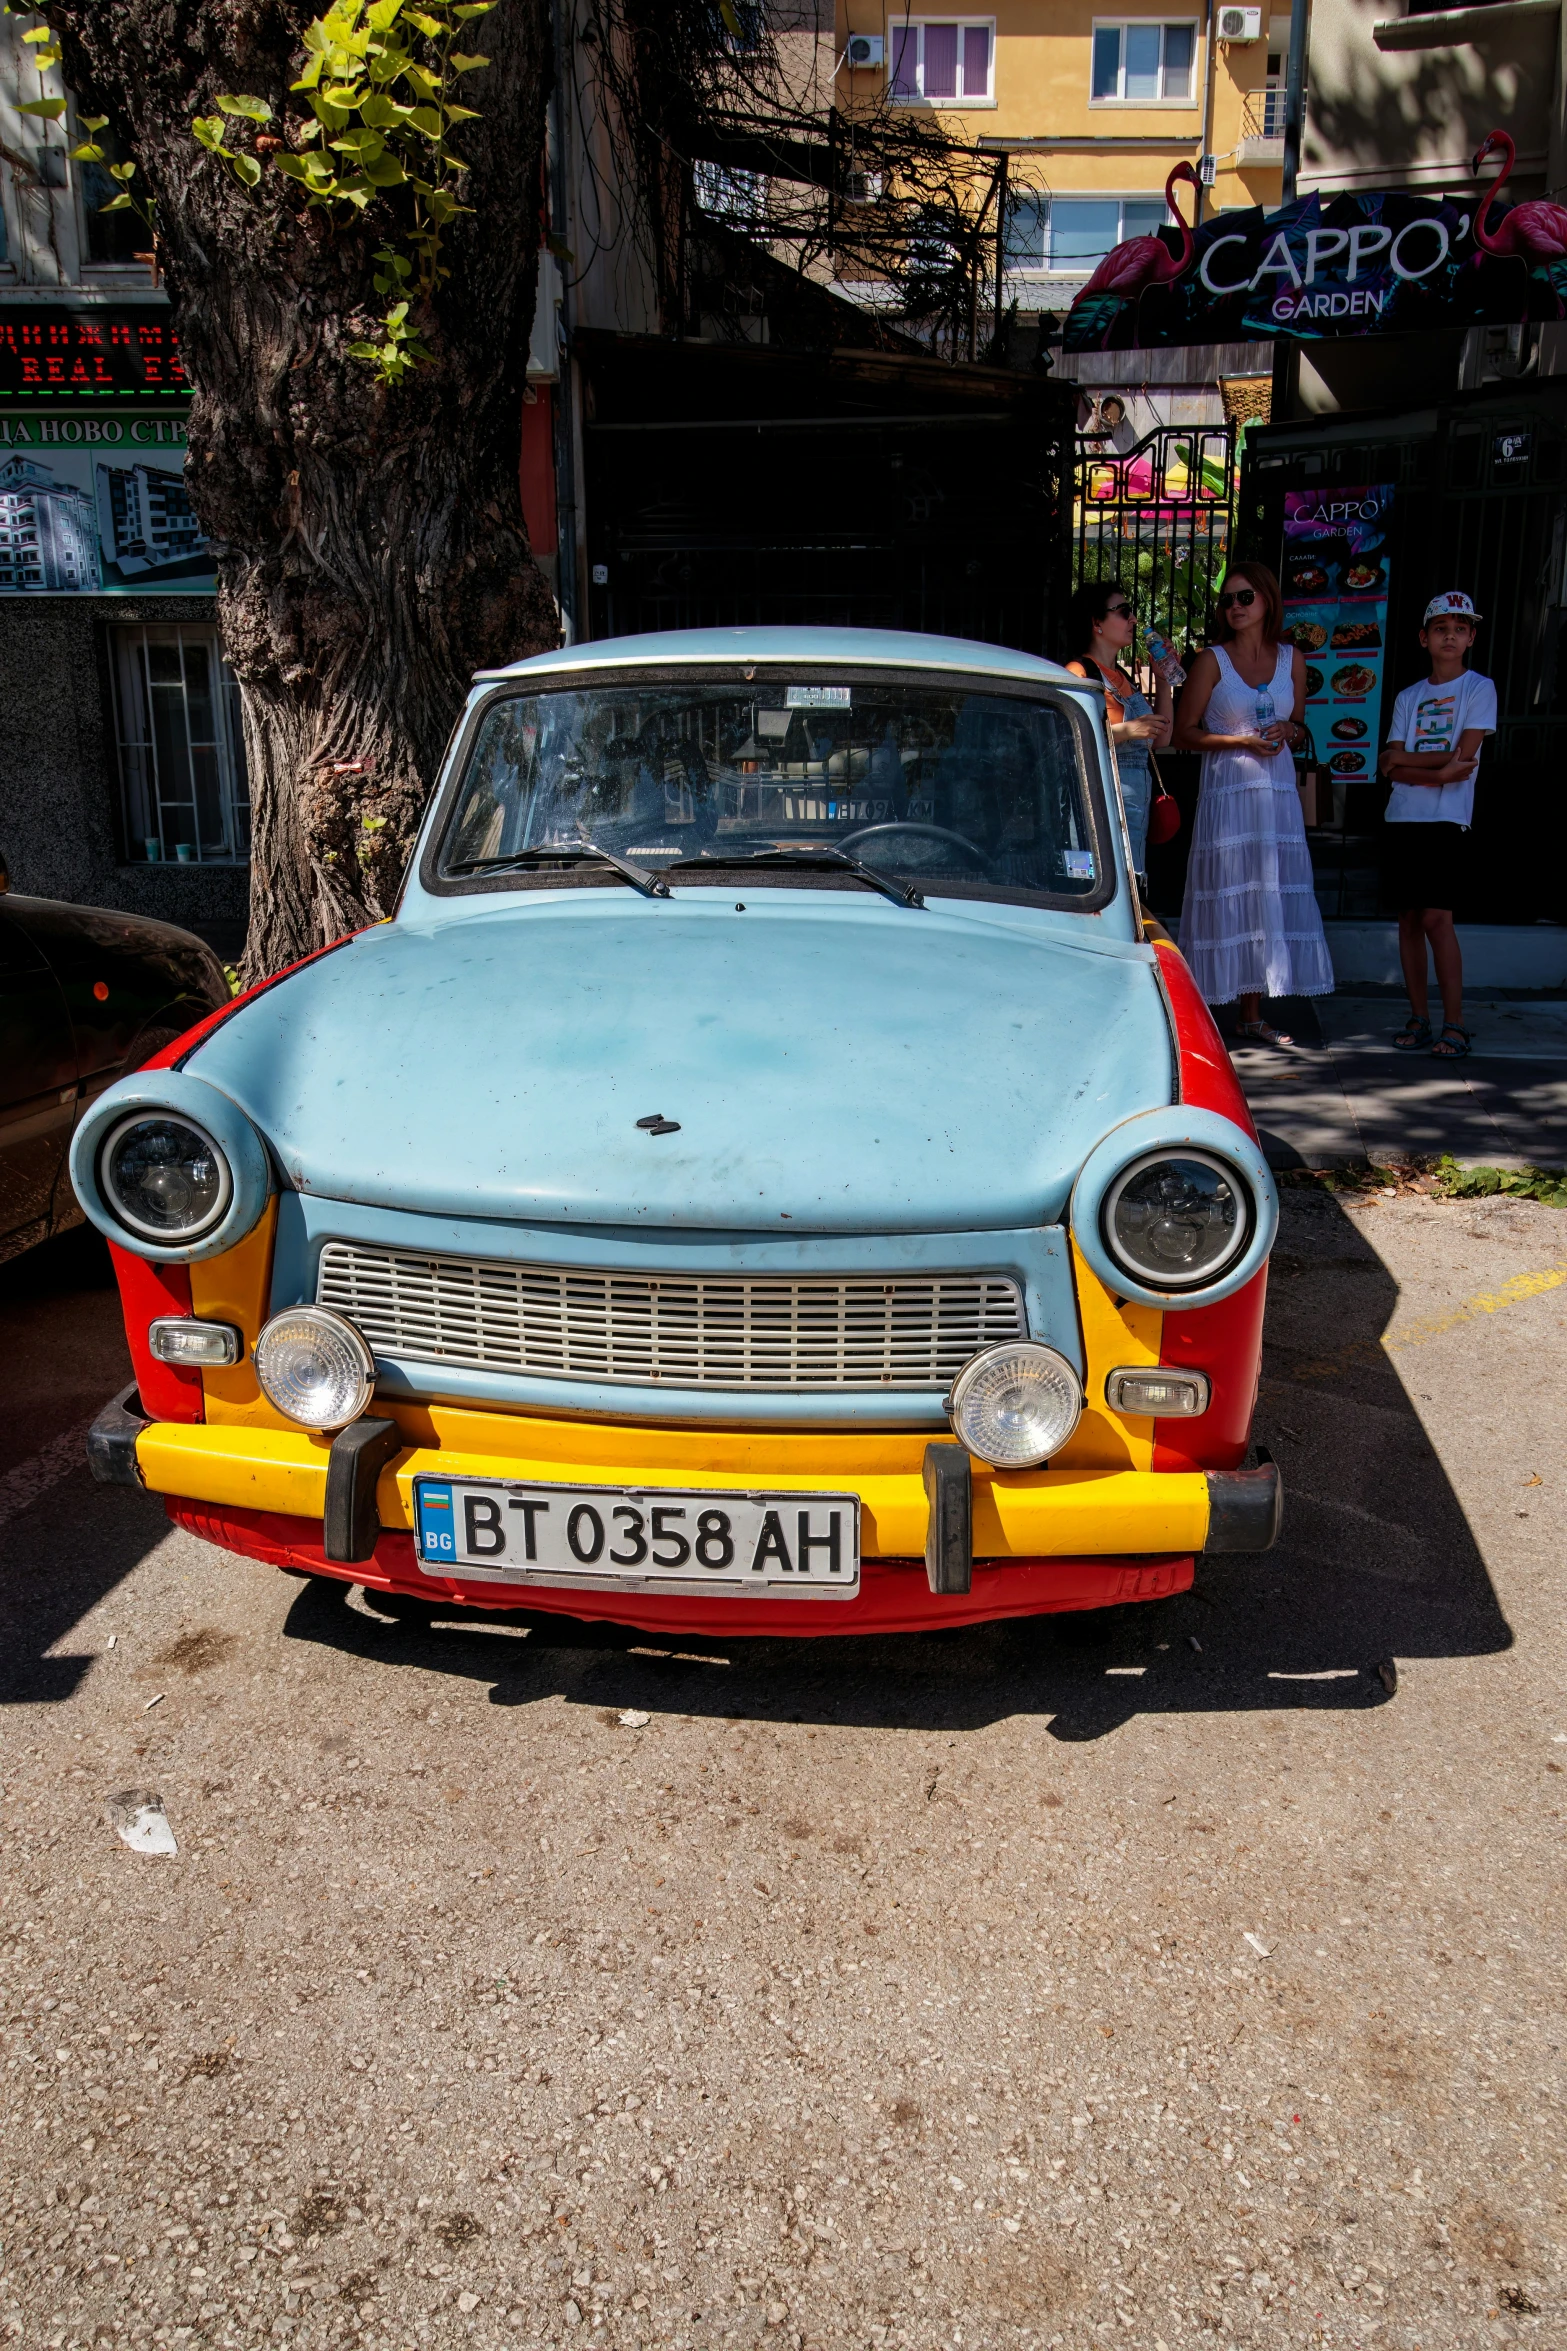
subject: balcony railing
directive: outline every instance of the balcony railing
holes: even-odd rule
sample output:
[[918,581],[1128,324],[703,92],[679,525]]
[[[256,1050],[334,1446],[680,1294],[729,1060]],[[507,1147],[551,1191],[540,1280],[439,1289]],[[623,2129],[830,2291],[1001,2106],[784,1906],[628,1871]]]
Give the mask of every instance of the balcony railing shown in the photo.
[[1241,137],[1245,140],[1282,140],[1284,135],[1287,92],[1283,87],[1270,87],[1246,94],[1243,103]]

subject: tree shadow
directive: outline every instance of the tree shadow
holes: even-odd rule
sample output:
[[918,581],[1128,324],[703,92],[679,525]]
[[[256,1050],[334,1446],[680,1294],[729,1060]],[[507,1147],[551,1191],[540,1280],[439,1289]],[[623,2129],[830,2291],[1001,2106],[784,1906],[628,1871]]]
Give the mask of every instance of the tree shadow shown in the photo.
[[1271,1554],[1201,1559],[1193,1591],[1170,1601],[917,1634],[784,1640],[659,1635],[522,1608],[502,1614],[360,1593],[322,1579],[305,1583],[286,1620],[288,1637],[490,1685],[492,1704],[525,1707],[556,1696],[607,1709],[688,1716],[960,1732],[1015,1715],[1041,1717],[1060,1741],[1094,1741],[1141,1714],[1343,1711],[1388,1703],[1382,1667],[1393,1659],[1497,1654],[1512,1640],[1469,1526],[1382,1341],[1398,1295],[1391,1273],[1329,1193],[1287,1192],[1275,1255],[1257,1432],[1285,1469],[1285,1533]]

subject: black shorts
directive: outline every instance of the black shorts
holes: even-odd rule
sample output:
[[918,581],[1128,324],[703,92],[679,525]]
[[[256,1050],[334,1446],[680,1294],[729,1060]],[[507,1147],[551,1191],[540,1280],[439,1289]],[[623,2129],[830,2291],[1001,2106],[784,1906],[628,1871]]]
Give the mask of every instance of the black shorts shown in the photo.
[[1455,908],[1462,889],[1468,828],[1449,821],[1428,822],[1392,822],[1384,823],[1382,857],[1384,890],[1387,903],[1398,913]]

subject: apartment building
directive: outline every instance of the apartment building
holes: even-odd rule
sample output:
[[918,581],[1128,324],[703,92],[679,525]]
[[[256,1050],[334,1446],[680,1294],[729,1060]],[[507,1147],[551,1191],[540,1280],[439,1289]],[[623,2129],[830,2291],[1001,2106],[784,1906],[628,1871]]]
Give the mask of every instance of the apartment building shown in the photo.
[[[1024,316],[1060,317],[1112,246],[1168,222],[1166,183],[1182,162],[1201,173],[1204,217],[1218,209],[1276,205],[1280,199],[1289,16],[1268,7],[1197,6],[1131,10],[1107,0],[998,0],[992,13],[926,14],[862,0],[839,0],[839,102],[848,116],[876,101],[930,111],[955,135],[1004,167],[1008,215],[1004,292]],[[1220,375],[1262,376],[1270,364],[1266,345],[1208,351],[1094,355],[1056,362],[1084,386],[1085,407],[1115,391],[1128,409],[1122,432],[1157,422],[1198,422],[1218,417]],[[1193,220],[1193,191],[1183,184],[1176,195],[1184,218]]]

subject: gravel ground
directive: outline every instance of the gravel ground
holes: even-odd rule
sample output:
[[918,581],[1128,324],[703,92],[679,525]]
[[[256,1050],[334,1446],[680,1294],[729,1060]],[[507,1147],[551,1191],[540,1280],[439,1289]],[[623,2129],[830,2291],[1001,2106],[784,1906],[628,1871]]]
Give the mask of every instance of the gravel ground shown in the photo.
[[[1567,1218],[1532,1205],[1287,1195],[1259,1426],[1287,1475],[1287,1535],[1268,1559],[1203,1562],[1195,1593],[1173,1603],[898,1641],[677,1645],[548,1619],[417,1617],[235,1559],[169,1530],[156,1504],[47,1467],[51,1428],[1,1479],[0,2328],[25,2345],[560,2346],[914,2346],[1455,2345],[1565,2342],[1561,1820],[1567,1752],[1559,1578]],[[104,1391],[118,1374],[113,1302],[72,1261],[50,1352],[47,1268],[0,1279],[0,1329],[18,1410],[47,1368],[62,1428],[76,1415],[83,1364]],[[106,1823],[108,1795],[160,1792],[179,1854],[134,1854]]]

